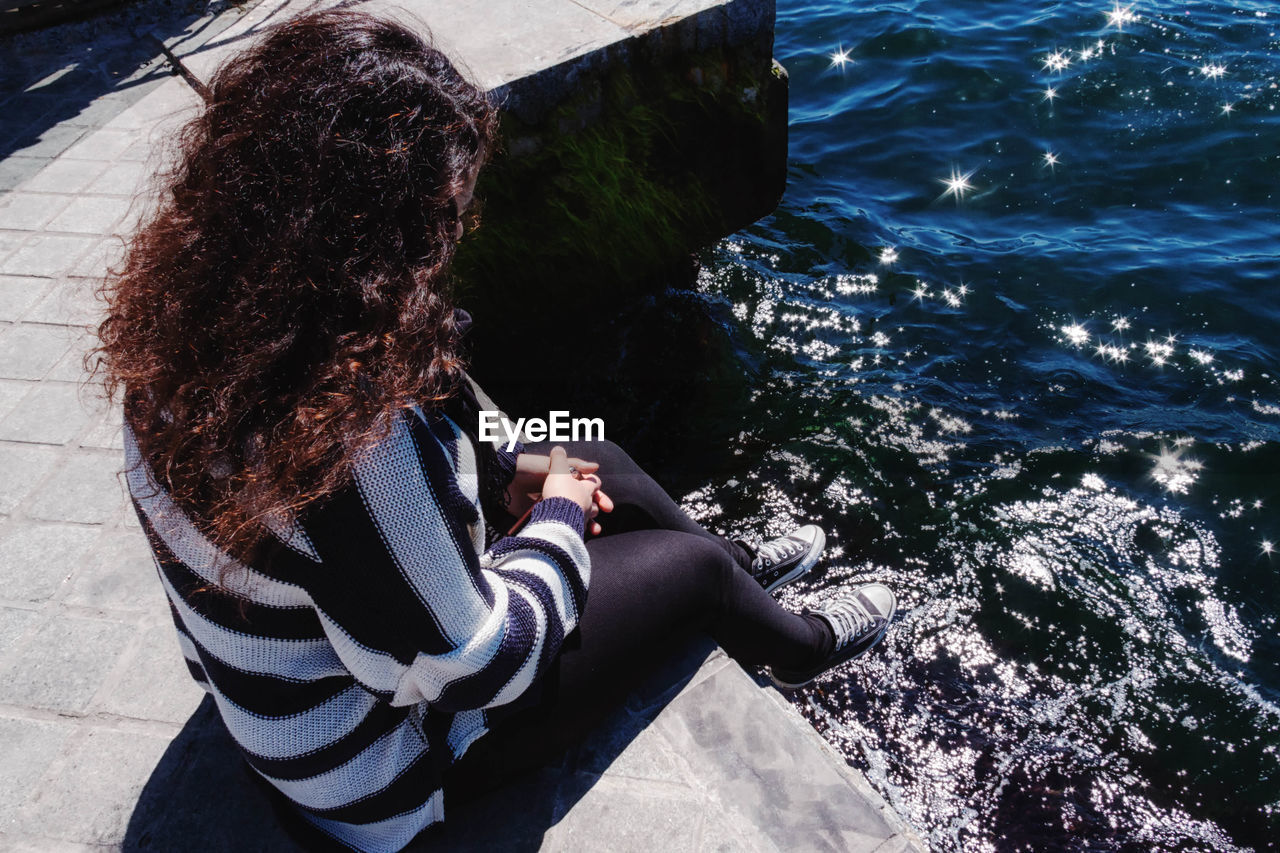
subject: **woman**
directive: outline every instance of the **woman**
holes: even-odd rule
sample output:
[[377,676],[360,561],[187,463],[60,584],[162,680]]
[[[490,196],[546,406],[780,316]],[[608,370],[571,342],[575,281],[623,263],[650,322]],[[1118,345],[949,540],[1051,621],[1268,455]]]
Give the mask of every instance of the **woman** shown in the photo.
[[356,849],[395,850],[443,815],[443,791],[473,792],[548,757],[610,708],[650,665],[697,631],[706,630],[743,663],[768,665],[778,683],[797,686],[876,643],[894,612],[893,594],[877,585],[839,592],[821,613],[792,614],[765,591],[798,577],[818,560],[824,537],[812,526],[753,550],[702,530],[614,444],[503,448],[475,439],[482,398],[464,374],[446,275],[477,175],[494,138],[495,111],[441,54],[401,27],[357,13],[334,11],[287,22],[220,70],[209,87],[206,108],[183,130],[181,155],[156,216],[135,235],[123,267],[111,278],[99,352],[109,388],[124,397],[128,486],[154,554],[192,676],[209,692],[250,765],[328,836]]

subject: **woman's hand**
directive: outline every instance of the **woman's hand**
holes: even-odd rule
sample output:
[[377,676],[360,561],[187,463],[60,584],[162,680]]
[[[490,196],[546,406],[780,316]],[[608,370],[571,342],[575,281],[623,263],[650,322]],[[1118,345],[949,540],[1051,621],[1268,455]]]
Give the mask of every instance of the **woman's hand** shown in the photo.
[[[522,453],[516,459],[516,469],[512,480],[507,489],[508,501],[507,510],[513,518],[521,518],[538,500],[550,466],[550,457],[546,455]],[[596,463],[570,457],[568,461],[569,466],[584,475],[594,474],[600,466]]]
[[[509,500],[507,508],[512,517],[519,518],[533,506],[542,490],[544,481],[549,472],[550,457],[545,455],[522,453],[517,457],[515,474],[507,490]],[[599,467],[598,463],[590,462],[576,458],[569,458],[566,463],[583,475],[595,474]]]
[[[532,505],[538,492],[543,499],[557,496],[570,498],[583,509],[586,522],[585,529],[593,535],[598,535],[602,528],[595,520],[599,512],[611,512],[614,503],[600,488],[602,479],[594,473],[599,469],[598,463],[584,461],[576,458],[570,459],[562,447],[556,446],[549,457],[522,453],[517,460],[517,471],[509,491],[513,499],[508,511],[517,516],[516,499],[524,498],[520,515]],[[535,492],[530,493],[530,485]]]

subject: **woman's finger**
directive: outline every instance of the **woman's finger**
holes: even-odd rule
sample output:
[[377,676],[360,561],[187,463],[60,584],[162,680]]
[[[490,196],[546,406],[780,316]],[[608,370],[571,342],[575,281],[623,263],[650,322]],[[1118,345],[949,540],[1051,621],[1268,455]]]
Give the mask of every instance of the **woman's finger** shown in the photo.
[[613,511],[615,505],[612,499],[602,490],[598,489],[595,495],[595,499],[601,511],[608,513]]
[[584,460],[579,458],[574,457],[569,459],[569,464],[578,470],[581,474],[592,474],[599,470],[599,463]]

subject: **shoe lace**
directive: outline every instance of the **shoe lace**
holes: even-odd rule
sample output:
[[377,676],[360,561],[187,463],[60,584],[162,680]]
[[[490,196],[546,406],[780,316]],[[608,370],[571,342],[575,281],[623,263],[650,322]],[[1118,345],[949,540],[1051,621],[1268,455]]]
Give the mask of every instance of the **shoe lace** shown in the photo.
[[787,559],[797,553],[802,544],[788,537],[782,537],[759,545],[756,551],[756,556],[760,563],[765,566],[777,564]]
[[827,609],[823,610],[823,615],[828,618],[836,629],[836,650],[842,648],[855,638],[864,634],[873,627],[874,621],[861,604],[851,597],[837,600]]

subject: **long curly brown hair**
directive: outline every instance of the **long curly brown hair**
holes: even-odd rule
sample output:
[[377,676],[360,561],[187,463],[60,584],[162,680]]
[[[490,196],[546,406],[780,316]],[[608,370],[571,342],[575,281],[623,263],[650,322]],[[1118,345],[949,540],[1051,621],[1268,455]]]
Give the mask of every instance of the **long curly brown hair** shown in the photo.
[[122,393],[128,423],[159,484],[199,520],[209,537],[231,555],[245,560],[270,527],[349,483],[353,458],[387,432],[395,415],[407,406],[436,404],[450,397],[463,376],[447,276],[461,217],[455,199],[473,180],[495,137],[496,114],[482,91],[467,81],[442,53],[400,25],[352,11],[327,11],[287,21],[220,69],[209,84],[205,109],[185,126],[155,214],[132,238],[127,255],[103,286],[108,308],[91,361],[113,398]]

